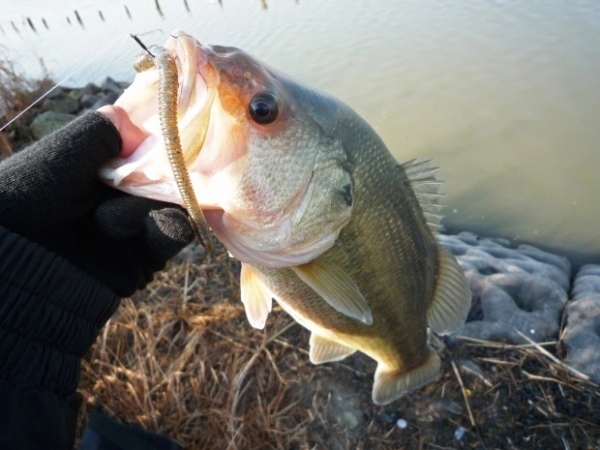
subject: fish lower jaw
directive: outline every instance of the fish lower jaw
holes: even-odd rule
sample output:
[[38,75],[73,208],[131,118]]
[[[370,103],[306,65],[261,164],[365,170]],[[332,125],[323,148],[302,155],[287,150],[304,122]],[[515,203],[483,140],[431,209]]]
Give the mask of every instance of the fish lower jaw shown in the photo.
[[235,217],[223,210],[200,201],[202,208],[205,212],[205,218],[218,238],[235,258],[243,262],[256,266],[270,268],[284,268],[293,267],[307,263],[318,257],[333,245],[334,241],[326,241],[324,246],[320,241],[317,245],[304,245],[290,241],[290,234],[285,225],[265,230],[256,227],[250,222],[244,221],[242,216]]

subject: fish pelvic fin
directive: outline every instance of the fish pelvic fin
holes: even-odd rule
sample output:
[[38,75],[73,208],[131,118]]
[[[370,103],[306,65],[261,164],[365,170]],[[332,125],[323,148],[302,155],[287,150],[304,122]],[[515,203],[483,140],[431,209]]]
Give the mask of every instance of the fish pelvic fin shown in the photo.
[[380,405],[385,405],[397,399],[408,391],[422,386],[432,381],[438,376],[441,365],[440,359],[436,352],[429,348],[429,353],[427,359],[419,366],[407,371],[399,370],[392,370],[384,368],[380,362],[375,373],[372,397],[374,403]]
[[462,269],[453,255],[438,244],[438,276],[435,290],[433,298],[427,310],[427,320],[430,327],[436,332],[440,334],[447,334],[454,331],[464,324],[471,306],[471,294],[468,282]]
[[258,329],[263,329],[267,318],[272,308],[272,302],[273,294],[256,273],[256,269],[247,263],[242,263],[241,268],[240,279],[241,299],[244,305],[248,320],[251,326]]
[[339,361],[343,359],[356,351],[356,349],[339,344],[338,343],[320,336],[312,331],[310,339],[310,361],[314,364],[319,364],[328,362]]
[[291,268],[302,281],[307,284],[331,306],[337,311],[349,317],[360,321],[366,324],[371,324],[373,320],[370,308],[355,282],[347,273],[334,264],[327,261],[321,256],[308,263],[292,267]]
[[441,213],[444,206],[440,203],[443,196],[439,191],[443,182],[436,179],[436,174],[439,168],[432,165],[430,160],[421,161],[414,159],[400,165],[409,179],[411,185],[426,219],[427,224],[432,232],[436,233],[442,228],[441,221],[443,217]]

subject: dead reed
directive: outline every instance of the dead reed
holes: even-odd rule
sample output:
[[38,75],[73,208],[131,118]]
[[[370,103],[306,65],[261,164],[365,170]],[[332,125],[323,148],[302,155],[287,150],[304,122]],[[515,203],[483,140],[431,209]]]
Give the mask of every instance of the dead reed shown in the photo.
[[[12,61],[5,58],[0,47],[0,129],[18,114],[22,112],[44,93],[51,89],[54,84],[48,73],[40,79],[32,79],[23,75]],[[0,159],[20,148],[34,141],[34,137],[31,132],[28,125],[40,111],[38,107],[24,113],[19,120],[15,121],[0,133]]]

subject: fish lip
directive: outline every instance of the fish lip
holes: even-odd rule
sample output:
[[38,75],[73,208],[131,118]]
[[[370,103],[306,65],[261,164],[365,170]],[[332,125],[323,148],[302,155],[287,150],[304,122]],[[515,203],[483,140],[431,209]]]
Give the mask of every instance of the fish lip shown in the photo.
[[[171,176],[171,172],[156,169],[167,165],[166,157],[157,164],[153,161],[157,153],[164,153],[163,134],[157,118],[159,111],[158,105],[148,109],[137,106],[152,104],[158,97],[159,78],[157,68],[150,68],[138,74],[131,85],[115,103],[129,114],[132,122],[146,133],[147,137],[131,155],[117,157],[109,161],[100,168],[99,176],[102,181],[125,192],[174,203],[180,203],[179,195],[174,188],[174,180],[164,179]],[[216,89],[218,79],[216,71],[210,62],[210,52],[196,41],[191,35],[179,30],[174,30],[163,47],[173,59],[176,66],[178,79],[177,110],[179,133],[181,138],[194,114],[205,107],[209,108],[210,89]],[[196,155],[189,154],[186,162],[193,160]],[[182,150],[186,153],[185,142],[182,142]],[[147,186],[157,186],[156,190]],[[189,135],[192,127],[188,127]]]
[[[187,111],[190,105],[189,102],[193,97],[192,92],[197,91],[202,88],[208,91],[212,87],[209,86],[210,72],[211,65],[209,61],[207,49],[188,33],[175,29],[170,36],[164,47],[169,51],[175,62],[180,79],[178,97],[178,111],[184,113]],[[195,76],[200,75],[200,80]],[[216,73],[213,68],[212,73]],[[210,83],[214,87],[214,82]]]

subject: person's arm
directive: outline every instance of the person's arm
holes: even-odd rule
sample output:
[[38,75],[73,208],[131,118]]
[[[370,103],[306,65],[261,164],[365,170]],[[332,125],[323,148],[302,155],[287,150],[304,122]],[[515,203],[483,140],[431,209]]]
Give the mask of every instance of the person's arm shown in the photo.
[[73,446],[76,419],[81,397],[75,390],[79,381],[80,359],[94,341],[99,330],[119,306],[119,298],[112,290],[63,258],[0,226],[0,448],[13,449],[67,449]]
[[145,286],[167,261],[193,239],[193,232],[184,213],[180,209],[156,202],[122,194],[101,184],[95,176],[100,165],[140,138],[139,132],[97,113],[88,113],[61,130],[0,163],[0,448],[21,449],[70,449],[73,445],[76,421],[81,398],[76,392],[80,374],[80,360],[95,340],[99,331],[119,306],[120,299]]

